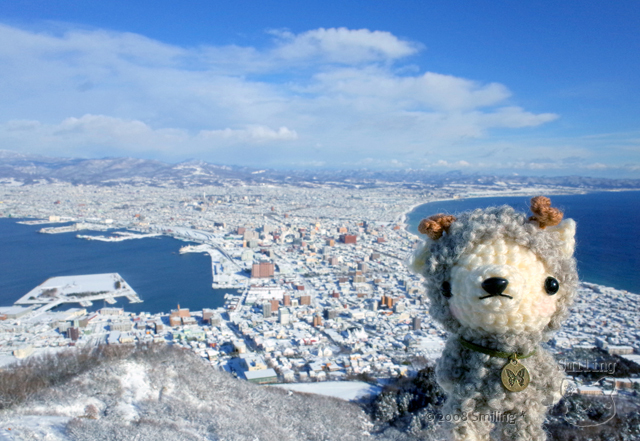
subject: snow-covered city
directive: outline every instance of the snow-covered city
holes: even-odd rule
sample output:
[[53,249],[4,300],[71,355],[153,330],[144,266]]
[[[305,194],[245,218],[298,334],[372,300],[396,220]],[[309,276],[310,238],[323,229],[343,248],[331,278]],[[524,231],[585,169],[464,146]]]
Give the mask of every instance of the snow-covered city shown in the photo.
[[[226,290],[224,307],[191,310],[176,294],[176,309],[156,314],[127,312],[127,306],[85,309],[97,301],[113,304],[119,296],[134,302],[144,301],[119,274],[78,275],[48,279],[13,304],[0,307],[0,360],[4,365],[34,355],[74,347],[152,342],[185,346],[209,362],[213,369],[228,371],[239,378],[258,383],[312,383],[330,381],[395,378],[410,375],[439,357],[445,342],[445,331],[429,317],[422,277],[411,272],[407,264],[421,239],[407,230],[406,215],[414,206],[434,200],[482,195],[519,195],[540,192],[547,194],[576,191],[562,188],[511,188],[497,193],[482,187],[448,187],[427,192],[401,188],[369,189],[307,188],[272,186],[183,189],[136,186],[105,187],[58,185],[0,186],[0,214],[42,225],[42,234],[75,234],[81,239],[117,241],[164,235],[190,242],[179,250],[183,253],[207,253],[211,259],[211,287]],[[640,363],[640,307],[635,294],[583,281],[569,320],[548,346],[560,357],[567,350],[597,348],[636,364]],[[632,377],[616,386],[631,389],[638,379]],[[591,394],[593,387],[586,381],[577,388]],[[78,234],[90,230],[103,232],[103,237]],[[60,304],[72,304],[68,310],[55,310]],[[600,385],[602,394],[612,385]],[[121,230],[111,236],[109,230]]]

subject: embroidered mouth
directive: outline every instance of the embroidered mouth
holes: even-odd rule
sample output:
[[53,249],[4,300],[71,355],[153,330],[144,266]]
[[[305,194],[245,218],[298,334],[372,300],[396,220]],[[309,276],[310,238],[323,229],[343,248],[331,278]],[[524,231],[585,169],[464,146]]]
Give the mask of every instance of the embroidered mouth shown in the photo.
[[480,300],[492,297],[499,296],[505,297],[511,299],[513,299],[513,297],[509,295],[498,293],[494,294],[490,294],[483,296],[479,297]]

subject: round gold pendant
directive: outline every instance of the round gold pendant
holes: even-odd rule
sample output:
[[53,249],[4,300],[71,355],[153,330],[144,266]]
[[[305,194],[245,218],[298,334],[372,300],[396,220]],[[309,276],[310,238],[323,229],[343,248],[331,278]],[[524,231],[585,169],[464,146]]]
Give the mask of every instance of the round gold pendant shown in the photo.
[[511,359],[503,368],[501,372],[501,379],[502,383],[507,390],[514,392],[518,392],[524,390],[528,385],[530,381],[530,376],[528,371],[525,366],[515,359]]

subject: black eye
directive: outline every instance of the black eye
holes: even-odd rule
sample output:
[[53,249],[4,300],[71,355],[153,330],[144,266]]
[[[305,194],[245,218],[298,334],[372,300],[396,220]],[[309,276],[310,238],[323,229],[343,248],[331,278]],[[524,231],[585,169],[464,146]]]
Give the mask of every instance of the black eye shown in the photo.
[[556,278],[551,277],[547,277],[544,284],[545,288],[545,290],[549,295],[553,295],[557,293],[559,289],[559,283]]
[[449,282],[448,281],[444,281],[446,282],[443,282],[441,290],[444,297],[449,298],[452,296],[451,286]]

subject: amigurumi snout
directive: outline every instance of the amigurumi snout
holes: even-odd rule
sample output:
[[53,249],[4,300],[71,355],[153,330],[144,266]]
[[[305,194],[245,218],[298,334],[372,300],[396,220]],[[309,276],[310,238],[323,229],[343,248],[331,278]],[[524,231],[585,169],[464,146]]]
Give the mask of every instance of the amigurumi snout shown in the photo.
[[438,382],[448,394],[444,413],[453,424],[452,435],[454,440],[488,440],[492,438],[515,440],[546,440],[546,435],[542,427],[547,408],[562,396],[563,373],[550,354],[540,347],[540,343],[548,340],[566,317],[577,286],[576,264],[573,257],[575,229],[575,222],[570,219],[562,220],[562,213],[551,206],[549,199],[540,196],[532,199],[531,208],[533,216],[529,218],[507,206],[495,207],[463,213],[456,217],[449,215],[436,215],[422,221],[418,230],[428,236],[424,245],[416,254],[413,264],[415,270],[425,276],[431,316],[442,324],[450,334],[444,351],[437,365]]

